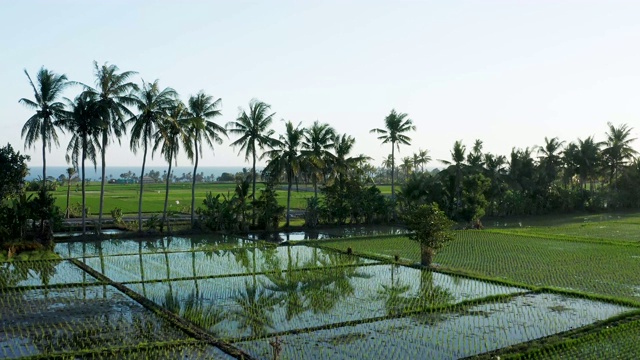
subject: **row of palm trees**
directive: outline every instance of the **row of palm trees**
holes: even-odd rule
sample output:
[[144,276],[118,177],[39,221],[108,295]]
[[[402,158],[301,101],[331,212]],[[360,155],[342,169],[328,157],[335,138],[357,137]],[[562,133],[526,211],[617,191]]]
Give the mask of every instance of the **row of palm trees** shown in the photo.
[[[38,71],[35,81],[25,72],[34,93],[34,100],[24,98],[19,101],[36,112],[23,125],[22,134],[25,139],[25,147],[35,146],[41,141],[43,160],[43,188],[46,188],[46,155],[53,145],[59,146],[58,131],[70,131],[71,139],[67,147],[66,160],[79,169],[82,180],[82,208],[86,209],[85,190],[85,173],[86,159],[97,166],[97,157],[101,158],[102,169],[99,214],[97,224],[98,232],[102,223],[107,148],[115,140],[119,141],[129,129],[131,150],[135,153],[142,149],[142,164],[138,205],[138,230],[142,230],[142,201],[144,186],[142,179],[149,153],[153,156],[158,152],[168,163],[168,175],[181,149],[194,164],[191,210],[191,224],[195,223],[195,191],[198,162],[203,155],[205,145],[211,148],[222,143],[229,133],[239,137],[230,144],[238,149],[252,164],[252,174],[256,174],[256,161],[268,157],[268,173],[277,178],[284,173],[288,183],[288,207],[289,211],[292,184],[303,168],[310,177],[317,197],[318,183],[330,178],[329,173],[343,174],[355,165],[369,158],[362,156],[349,156],[355,142],[354,137],[338,134],[330,125],[317,122],[307,129],[293,125],[290,121],[286,123],[286,132],[277,139],[271,126],[275,116],[269,104],[255,99],[250,102],[248,112],[241,108],[237,119],[222,126],[213,120],[221,116],[220,100],[201,91],[190,97],[186,103],[181,101],[177,92],[170,87],[162,88],[157,80],[137,85],[130,80],[137,73],[130,71],[121,72],[116,65],[94,63],[95,87],[72,81],[43,67]],[[63,91],[73,84],[83,89],[73,100],[62,97]],[[163,217],[163,225],[166,221],[170,176],[167,176]],[[255,203],[256,176],[252,176],[252,199]],[[82,221],[83,234],[86,230],[86,217],[83,210]],[[290,219],[287,211],[287,225]]]

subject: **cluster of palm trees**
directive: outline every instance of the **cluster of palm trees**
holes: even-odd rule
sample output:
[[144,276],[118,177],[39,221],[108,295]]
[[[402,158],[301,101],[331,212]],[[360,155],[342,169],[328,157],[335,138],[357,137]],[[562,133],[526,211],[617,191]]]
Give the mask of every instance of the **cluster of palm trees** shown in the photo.
[[[337,134],[329,125],[315,122],[308,130],[287,121],[285,134],[276,139],[274,130],[270,129],[275,115],[269,104],[255,99],[250,102],[248,112],[241,108],[237,119],[222,126],[214,121],[221,116],[221,100],[201,91],[190,97],[186,103],[181,101],[177,92],[170,87],[162,88],[157,80],[139,85],[130,80],[137,72],[121,70],[115,65],[94,63],[95,87],[69,80],[65,76],[41,67],[34,82],[26,69],[25,73],[33,90],[33,99],[21,98],[20,102],[35,112],[24,125],[22,131],[26,148],[42,143],[43,166],[42,185],[46,189],[46,155],[53,145],[59,146],[58,130],[71,132],[71,139],[67,147],[66,160],[79,170],[82,183],[82,209],[86,209],[85,192],[85,164],[88,159],[95,167],[100,156],[102,171],[99,212],[96,226],[99,232],[102,223],[107,147],[115,140],[120,141],[128,129],[130,133],[130,148],[135,153],[142,149],[142,164],[138,205],[138,224],[141,232],[145,165],[150,152],[152,157],[157,151],[168,162],[168,175],[181,149],[193,163],[191,214],[191,223],[195,223],[195,191],[198,162],[204,152],[204,145],[212,148],[230,134],[239,136],[231,145],[240,149],[252,164],[252,199],[255,203],[256,185],[256,161],[268,157],[268,171],[274,178],[284,173],[288,183],[288,210],[290,206],[290,192],[293,181],[299,177],[302,169],[313,183],[316,196],[319,182],[328,180],[331,173],[338,175],[347,171],[350,167],[367,159],[363,156],[348,157],[355,141],[351,136]],[[73,99],[64,98],[61,93],[71,86],[80,86],[83,90]],[[162,224],[166,222],[170,176],[167,176]],[[86,232],[86,214],[82,212],[82,233]]]

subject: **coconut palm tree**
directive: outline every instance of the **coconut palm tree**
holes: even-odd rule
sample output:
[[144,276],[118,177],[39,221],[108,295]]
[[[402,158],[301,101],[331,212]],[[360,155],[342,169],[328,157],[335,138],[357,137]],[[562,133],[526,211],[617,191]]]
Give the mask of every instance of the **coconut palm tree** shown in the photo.
[[634,129],[625,124],[623,124],[616,128],[610,121],[608,124],[609,130],[606,134],[605,147],[602,152],[605,161],[609,171],[609,183],[614,183],[622,167],[637,154],[637,151],[632,148],[630,144],[637,139],[631,137],[631,131]]
[[25,68],[24,72],[34,92],[34,101],[23,97],[18,101],[30,109],[35,110],[35,114],[30,117],[24,125],[20,136],[25,137],[25,148],[34,146],[38,140],[42,141],[43,174],[42,179],[43,183],[42,185],[46,192],[46,153],[47,147],[51,148],[52,144],[52,139],[55,146],[59,145],[58,136],[56,130],[57,125],[56,123],[64,111],[64,103],[59,101],[61,95],[63,91],[70,83],[64,74],[60,75],[41,67],[36,76],[37,84],[34,83]]
[[166,180],[165,197],[162,222],[160,226],[160,231],[162,231],[165,224],[167,224],[167,211],[169,192],[169,185],[172,178],[172,171],[171,173],[172,164],[175,160],[177,167],[177,156],[182,144],[189,157],[192,153],[191,143],[185,133],[185,129],[183,125],[187,120],[188,112],[184,104],[180,101],[176,101],[162,121],[158,123],[158,127],[154,136],[154,146],[152,150],[152,156],[159,148],[162,155],[169,164]]
[[[275,143],[276,139],[273,138],[274,131],[269,128],[276,113],[269,114],[270,110],[270,105],[256,99],[252,99],[249,105],[249,113],[245,112],[241,107],[238,118],[235,121],[227,123],[227,127],[230,133],[241,136],[230,145],[240,147],[240,152],[245,151],[245,161],[252,157],[252,174],[253,178],[252,195],[252,201],[255,202],[256,184],[256,166],[257,152],[258,148],[261,150]],[[253,212],[252,224],[255,224],[255,208]]]
[[83,92],[72,101],[67,99],[69,109],[64,112],[61,118],[61,125],[70,131],[72,137],[67,147],[66,161],[72,163],[76,169],[80,162],[81,176],[82,216],[82,234],[86,236],[86,204],[85,187],[86,181],[85,160],[88,159],[96,166],[96,157],[98,150],[98,141],[97,137],[101,130],[101,120],[100,122],[97,106],[97,99],[94,94],[87,92]]
[[198,160],[202,155],[202,142],[206,143],[209,147],[213,148],[213,143],[222,144],[222,140],[221,135],[228,136],[225,129],[211,120],[222,115],[219,107],[221,103],[221,99],[214,100],[212,96],[206,94],[201,90],[197,95],[191,96],[188,102],[188,106],[190,117],[186,124],[188,133],[193,147],[193,155],[194,167],[192,179],[191,223],[193,227],[195,223],[195,187],[196,185]]
[[143,158],[142,167],[140,175],[140,182],[138,214],[138,231],[142,231],[142,203],[144,182],[143,179],[145,171],[146,159],[149,147],[157,130],[159,123],[164,119],[169,108],[174,105],[177,94],[172,88],[166,88],[161,90],[157,79],[152,83],[146,83],[143,79],[142,88],[138,89],[132,94],[131,99],[134,103],[139,113],[126,122],[132,126],[131,131],[130,147],[133,153],[137,153],[138,148],[142,145],[143,151]]
[[466,146],[462,144],[462,140],[457,140],[454,144],[452,151],[450,152],[451,156],[451,161],[444,160],[440,160],[443,164],[450,165],[448,166],[454,165],[455,169],[455,186],[454,195],[455,199],[452,203],[453,205],[454,202],[457,210],[461,205],[462,191],[462,172],[465,160]]
[[428,150],[425,150],[419,149],[417,156],[419,160],[419,163],[421,167],[421,172],[425,172],[425,165],[429,163],[432,159],[430,155]]
[[380,134],[379,138],[377,139],[382,140],[382,144],[391,143],[392,147],[391,157],[392,163],[391,169],[392,191],[392,199],[395,199],[395,185],[394,178],[395,156],[395,150],[397,146],[399,152],[399,145],[410,145],[411,139],[404,133],[417,130],[411,119],[409,119],[407,113],[397,113],[393,108],[390,114],[385,119],[385,129],[375,128],[369,132]]
[[362,154],[357,156],[349,156],[355,143],[355,138],[345,134],[335,134],[333,141],[333,146],[334,154],[330,154],[329,163],[333,178],[338,181],[340,187],[343,188],[345,179],[350,170],[366,161],[370,160],[371,158]]
[[302,159],[299,151],[302,144],[302,140],[306,129],[300,127],[301,123],[294,128],[293,122],[289,121],[286,124],[286,130],[284,135],[280,135],[279,140],[273,149],[265,153],[271,159],[265,170],[273,176],[277,176],[277,174],[285,173],[287,181],[287,205],[286,228],[290,223],[290,211],[291,189],[295,178],[298,174],[300,170]]
[[104,188],[106,180],[106,150],[111,141],[111,136],[115,136],[119,143],[120,139],[126,132],[125,119],[134,115],[126,106],[135,104],[135,102],[129,93],[137,89],[137,86],[128,80],[137,73],[132,71],[119,72],[119,68],[115,65],[106,63],[101,66],[94,60],[94,71],[96,88],[86,87],[85,91],[93,93],[97,98],[97,105],[100,118],[102,122],[102,127],[100,144],[101,162],[101,183],[99,213],[98,224],[98,231],[101,231],[104,200]]
[[324,171],[326,167],[326,161],[333,145],[332,141],[336,131],[328,124],[321,124],[316,120],[311,127],[305,130],[304,136],[304,140],[302,145],[304,149],[303,154],[305,158],[310,165],[314,190],[314,196],[317,197],[317,182]]
[[562,160],[560,154],[562,146],[565,142],[560,140],[556,137],[550,139],[545,136],[545,145],[538,147],[537,151],[539,155],[539,160],[544,172],[544,175],[549,183],[553,182],[557,177],[558,169],[562,165]]
[[70,194],[71,182],[74,176],[77,172],[76,168],[74,167],[69,167],[66,169],[67,175],[68,187],[67,191],[66,204],[66,218],[70,218]]
[[599,168],[602,162],[602,155],[599,149],[605,144],[602,142],[595,142],[592,135],[584,140],[578,139],[577,148],[578,146],[578,159],[577,157],[579,175],[581,178],[583,188],[586,188],[586,182],[588,181],[590,185],[590,189],[593,193],[595,189],[595,181],[598,175]]

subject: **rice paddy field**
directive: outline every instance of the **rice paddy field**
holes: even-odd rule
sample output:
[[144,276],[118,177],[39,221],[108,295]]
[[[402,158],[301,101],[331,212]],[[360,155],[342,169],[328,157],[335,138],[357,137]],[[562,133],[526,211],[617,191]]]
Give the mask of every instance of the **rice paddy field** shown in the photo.
[[350,227],[257,236],[204,235],[57,243],[54,256],[23,256],[0,263],[0,359],[146,359],[150,358],[189,359],[311,359],[425,358],[432,359],[635,359],[640,352],[640,239],[640,215],[625,214],[580,217],[564,221],[528,221],[490,224],[485,230],[456,231],[456,239],[435,255],[432,271],[417,266],[420,256],[418,245],[409,240],[401,227]]

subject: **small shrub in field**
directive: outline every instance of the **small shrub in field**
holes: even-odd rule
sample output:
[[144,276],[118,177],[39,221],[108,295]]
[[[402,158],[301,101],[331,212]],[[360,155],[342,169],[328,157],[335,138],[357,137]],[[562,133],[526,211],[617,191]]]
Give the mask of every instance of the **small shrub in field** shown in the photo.
[[409,209],[405,215],[404,220],[408,228],[411,232],[409,238],[419,243],[421,248],[421,264],[429,267],[436,250],[440,248],[447,242],[453,240],[453,234],[451,230],[454,222],[449,219],[443,211],[441,211],[436,203],[425,204]]

